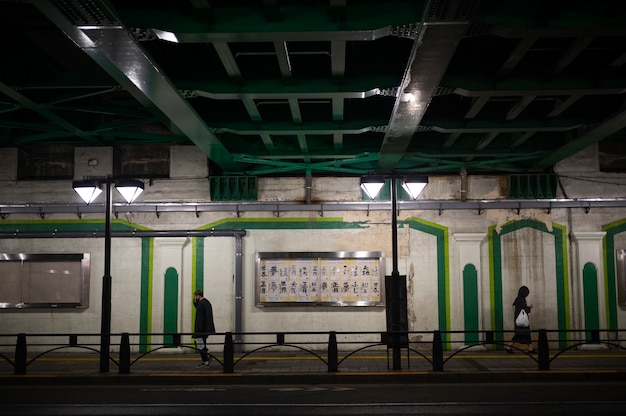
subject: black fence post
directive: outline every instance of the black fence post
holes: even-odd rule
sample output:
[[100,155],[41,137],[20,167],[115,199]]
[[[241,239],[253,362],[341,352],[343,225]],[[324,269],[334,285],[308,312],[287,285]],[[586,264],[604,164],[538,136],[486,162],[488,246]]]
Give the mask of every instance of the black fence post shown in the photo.
[[119,374],[130,374],[130,350],[129,333],[122,333],[121,338],[120,346],[119,365]]
[[15,354],[14,374],[19,375],[26,374],[27,349],[26,340],[26,334],[21,332],[18,336],[16,345]]
[[329,335],[328,348],[328,372],[338,372],[338,351],[336,335],[335,331],[331,331]]
[[494,331],[490,330],[485,332],[485,341],[483,341],[487,344],[494,344],[495,340]]
[[591,338],[591,342],[595,344],[599,344],[600,342],[600,331],[597,329],[595,329],[590,331]]
[[392,338],[392,366],[393,370],[402,370],[401,357],[401,335],[397,331],[393,331],[391,336]]
[[234,373],[234,346],[232,332],[228,332],[225,334],[224,349],[223,353],[224,357],[224,373]]
[[547,331],[544,329],[539,330],[538,351],[538,358],[539,370],[543,370],[545,371],[550,370],[549,347],[547,335]]
[[436,330],[433,335],[432,355],[433,365],[433,371],[439,372],[443,372],[443,347],[441,333],[440,331]]

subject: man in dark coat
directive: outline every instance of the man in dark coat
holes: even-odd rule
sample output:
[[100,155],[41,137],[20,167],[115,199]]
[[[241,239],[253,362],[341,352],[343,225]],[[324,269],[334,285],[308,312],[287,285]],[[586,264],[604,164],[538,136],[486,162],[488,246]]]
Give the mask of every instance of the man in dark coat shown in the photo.
[[216,332],[215,328],[211,303],[203,296],[203,290],[196,290],[194,293],[194,305],[196,309],[196,313],[193,337],[196,341],[196,346],[200,351],[202,362],[196,367],[200,368],[209,366],[210,358],[208,353],[207,342],[208,335]]

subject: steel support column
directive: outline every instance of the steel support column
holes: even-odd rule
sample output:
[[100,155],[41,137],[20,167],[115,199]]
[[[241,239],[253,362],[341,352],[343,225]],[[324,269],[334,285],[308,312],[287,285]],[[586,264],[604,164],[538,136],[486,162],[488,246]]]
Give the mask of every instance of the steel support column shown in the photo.
[[109,372],[109,363],[111,328],[111,298],[112,288],[111,265],[111,226],[112,204],[112,177],[107,175],[106,182],[105,220],[104,253],[104,272],[102,286],[101,331],[100,360],[100,372]]

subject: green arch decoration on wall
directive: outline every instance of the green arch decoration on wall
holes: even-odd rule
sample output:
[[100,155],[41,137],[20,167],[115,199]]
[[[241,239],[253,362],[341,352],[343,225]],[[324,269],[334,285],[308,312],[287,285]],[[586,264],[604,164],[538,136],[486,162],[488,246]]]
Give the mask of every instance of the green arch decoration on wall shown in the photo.
[[602,226],[602,230],[606,232],[603,242],[604,268],[605,271],[604,286],[606,310],[605,309],[607,329],[614,330],[618,330],[618,320],[617,291],[617,273],[615,263],[616,250],[615,243],[615,237],[621,233],[626,232],[626,218],[618,221]]
[[[228,218],[202,226],[196,229],[245,229],[250,230],[261,229],[364,229],[368,227],[367,222],[346,222],[340,217],[330,217],[326,218]],[[448,228],[416,217],[412,217],[398,223],[402,224],[408,224],[410,228],[430,234],[436,237],[437,251],[438,312],[439,329],[445,331],[450,329],[449,265]],[[197,259],[194,263],[196,270],[196,285],[200,285],[202,265],[200,258],[204,251],[199,246],[193,251],[197,253]],[[445,342],[448,337],[444,334],[443,341]],[[192,240],[201,240],[204,238],[195,238]]]
[[[439,330],[447,332],[450,328],[450,291],[449,276],[449,253],[448,228],[444,226],[414,217],[411,217],[399,223],[404,224],[408,224],[410,228],[427,233],[436,237],[437,259],[438,312]],[[442,334],[442,340],[445,344],[449,338],[447,334]]]
[[[103,232],[105,228],[105,219],[91,220],[76,219],[78,220],[5,220],[0,223],[0,232],[13,232],[17,230],[24,232],[49,232],[60,231],[83,232],[87,231],[94,232]],[[141,264],[140,289],[140,305],[139,332],[144,334],[152,332],[152,303],[153,283],[152,278],[154,249],[153,244],[154,238],[141,237]],[[111,222],[111,231],[119,231],[149,230],[151,229],[137,224],[114,218]],[[141,352],[147,352],[151,340],[149,336],[143,334],[139,340]]]
[[[291,229],[368,229],[368,222],[346,222],[340,217],[316,218],[227,218],[196,228],[199,229]],[[450,330],[450,314],[448,254],[448,231],[446,227],[417,218],[411,218],[403,222],[411,228],[436,236],[437,242],[438,317],[440,330]],[[139,325],[141,334],[152,332],[153,288],[154,238],[142,236],[140,291],[141,295]],[[104,220],[5,220],[0,225],[0,231],[40,231],[104,231]],[[204,237],[193,237],[192,244],[192,285],[201,289],[205,284],[204,268]],[[114,218],[111,223],[112,231],[151,230],[149,228]],[[140,352],[148,352],[152,338],[145,335],[140,338]]]
[[[565,227],[556,223],[552,223],[552,231],[548,230],[546,224],[535,220],[526,219],[507,223],[502,226],[500,233],[498,233],[495,225],[490,227],[488,233],[491,294],[491,313],[492,325],[495,330],[500,331],[504,329],[503,318],[504,320],[502,293],[502,257],[501,236],[523,228],[532,228],[545,233],[551,234],[554,238],[555,272],[557,292],[557,318],[559,330],[566,330],[570,328],[569,297],[569,279],[567,263],[567,240]],[[559,339],[561,347],[566,347],[566,340],[570,338],[568,333],[559,333]]]
[[[196,228],[196,230],[206,230],[210,229],[221,230],[250,230],[313,229],[363,229],[367,228],[366,222],[346,222],[340,217],[333,217],[311,218],[225,218]],[[192,237],[192,286],[194,289],[200,289],[204,290],[205,281],[204,268],[204,256],[205,248],[204,241],[206,237]],[[191,323],[192,327],[195,319],[195,309],[192,304],[191,309]]]

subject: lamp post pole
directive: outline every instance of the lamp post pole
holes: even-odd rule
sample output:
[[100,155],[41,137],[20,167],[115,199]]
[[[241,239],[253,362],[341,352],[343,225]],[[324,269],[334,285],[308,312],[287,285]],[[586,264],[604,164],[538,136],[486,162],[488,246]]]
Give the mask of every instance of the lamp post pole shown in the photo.
[[[72,185],[74,189],[85,203],[90,204],[94,199],[98,197],[102,190],[102,185],[105,184],[105,200],[104,259],[104,272],[102,284],[101,328],[100,335],[101,339],[100,346],[100,372],[109,372],[111,333],[111,300],[112,296],[111,257],[111,219],[113,211],[113,204],[112,189],[114,182],[113,176],[109,174],[103,180],[102,176],[81,181],[73,181]],[[130,205],[143,191],[145,185],[140,180],[128,179],[122,179],[117,182],[116,188],[119,192]]]
[[397,197],[396,180],[392,176],[391,183],[391,192],[392,214],[391,222],[392,226],[392,254],[393,258],[392,269],[392,276],[399,276],[398,265],[398,259],[397,224]]
[[[393,370],[401,370],[401,347],[409,348],[408,319],[407,313],[408,309],[407,300],[406,275],[400,276],[398,269],[397,203],[397,181],[400,176],[396,173],[389,175],[391,192],[391,226],[393,270],[391,275],[385,275],[387,332],[391,334],[391,340],[387,334],[387,348],[391,346],[393,354]],[[412,198],[416,199],[429,181],[426,177],[412,177],[402,176],[402,186]],[[373,176],[361,178],[361,187],[370,198],[374,199],[377,193],[385,183],[382,178]]]
[[102,303],[101,326],[100,366],[100,372],[109,372],[109,362],[111,330],[111,295],[112,291],[111,262],[111,226],[112,204],[112,178],[110,175],[106,177],[106,187],[105,204],[106,210],[105,214],[104,253],[104,272],[102,286]]
[[406,310],[406,306],[402,309],[402,302],[406,302],[406,297],[402,297],[401,285],[403,281],[399,273],[398,268],[397,216],[397,201],[396,178],[392,176],[391,181],[391,203],[392,251],[392,273],[390,278],[391,284],[391,321],[392,341],[392,360],[393,370],[401,370],[401,347],[400,349],[401,336],[399,332],[402,330],[402,310]]

